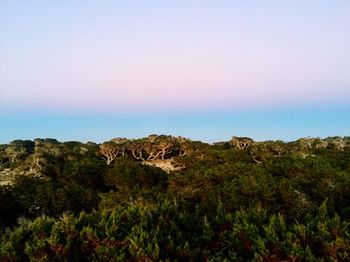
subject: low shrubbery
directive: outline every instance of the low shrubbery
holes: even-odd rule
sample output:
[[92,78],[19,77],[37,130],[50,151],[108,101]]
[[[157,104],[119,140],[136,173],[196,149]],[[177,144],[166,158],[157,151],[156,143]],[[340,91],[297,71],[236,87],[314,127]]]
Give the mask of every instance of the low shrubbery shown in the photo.
[[[61,144],[54,140],[54,146],[48,147],[53,153],[46,158],[40,175],[28,176],[18,176],[12,186],[0,186],[0,220],[1,226],[0,261],[191,261],[347,261],[350,257],[350,149],[337,150],[331,147],[310,149],[307,155],[297,155],[294,145],[286,144],[283,157],[268,153],[257,158],[255,150],[252,159],[250,148],[239,150],[226,143],[211,145],[194,143],[192,154],[174,158],[175,166],[182,167],[177,171],[167,173],[156,167],[148,166],[127,156],[117,158],[109,165],[94,153],[98,146],[90,144],[82,155],[79,142]],[[23,156],[30,157],[32,143],[26,142],[26,150]],[[17,141],[12,147],[16,149],[21,143]],[[8,165],[21,166],[21,161]],[[263,155],[267,147],[260,146]],[[28,163],[23,159],[23,170]]]

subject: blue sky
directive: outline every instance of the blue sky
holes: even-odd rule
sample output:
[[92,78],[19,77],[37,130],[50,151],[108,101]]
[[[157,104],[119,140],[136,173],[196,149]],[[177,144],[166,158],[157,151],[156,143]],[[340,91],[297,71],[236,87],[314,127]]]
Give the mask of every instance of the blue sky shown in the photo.
[[185,136],[195,140],[200,140],[208,142],[227,141],[233,136],[248,136],[258,140],[280,140],[289,141],[308,136],[319,137],[350,135],[349,115],[350,107],[335,107],[331,109],[327,107],[292,108],[286,109],[278,108],[267,110],[245,110],[233,112],[220,112],[216,111],[189,113],[173,113],[165,112],[130,114],[124,113],[120,114],[116,113],[68,113],[46,112],[1,114],[1,128],[2,132],[0,143],[5,143],[15,139],[54,138],[64,141],[76,140],[101,142],[116,137],[141,138],[153,133]]
[[77,1],[11,1],[5,0],[0,2],[0,144],[15,139],[32,139],[36,137],[52,137],[61,140],[85,140],[103,141],[117,136],[138,137],[153,133],[162,133],[180,135],[208,141],[227,140],[233,135],[251,136],[256,139],[278,139],[291,140],[303,136],[349,135],[350,91],[350,2],[346,0],[325,1],[277,0],[258,1],[198,0],[160,1]]

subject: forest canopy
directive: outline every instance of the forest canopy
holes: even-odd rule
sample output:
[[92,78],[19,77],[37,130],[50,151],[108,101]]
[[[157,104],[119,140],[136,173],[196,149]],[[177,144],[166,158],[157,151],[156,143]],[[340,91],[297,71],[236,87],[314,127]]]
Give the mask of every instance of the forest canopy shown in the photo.
[[54,139],[16,140],[0,146],[0,261],[210,261],[344,261],[350,259],[350,137],[304,138],[292,142],[276,141],[257,142],[247,137],[234,137],[229,141],[209,144],[180,137],[153,134],[145,138],[138,139],[116,138],[102,143],[60,142]]

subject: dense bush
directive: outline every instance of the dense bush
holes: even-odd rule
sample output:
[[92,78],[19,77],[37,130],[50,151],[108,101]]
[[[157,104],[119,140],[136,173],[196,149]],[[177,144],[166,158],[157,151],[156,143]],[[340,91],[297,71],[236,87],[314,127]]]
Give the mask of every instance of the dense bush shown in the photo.
[[239,261],[244,260],[271,261],[279,260],[296,261],[304,260],[309,261],[319,261],[324,258],[343,261],[349,258],[350,247],[349,222],[342,221],[339,216],[327,216],[326,211],[326,203],[322,204],[317,210],[313,216],[308,216],[302,222],[287,223],[285,217],[280,214],[271,214],[261,207],[251,208],[232,212],[228,212],[219,204],[216,210],[212,210],[212,216],[200,215],[196,212],[190,214],[183,211],[175,202],[165,201],[161,203],[152,205],[139,200],[119,207],[110,212],[102,211],[87,214],[83,212],[77,216],[63,215],[60,219],[56,220],[46,217],[39,217],[33,221],[19,220],[19,225],[14,230],[5,232],[2,236],[1,241],[0,256],[6,260],[22,260],[33,259],[42,261],[63,260],[67,259],[71,261],[123,261],[127,260],[131,261],[174,260],[207,260],[222,261],[226,259]]
[[[45,165],[40,174],[29,176],[18,175],[11,186],[0,186],[0,220],[1,226],[0,261],[221,261],[348,261],[350,257],[350,146],[338,149],[332,144],[323,148],[304,147],[296,142],[283,144],[279,142],[260,144],[255,148],[238,149],[225,142],[212,145],[187,142],[186,146],[192,150],[188,155],[173,157],[173,165],[179,169],[168,173],[157,167],[146,165],[126,154],[117,158],[109,164],[96,153],[98,145],[75,142],[60,143],[55,140],[40,140],[40,157],[44,158]],[[5,166],[26,169],[33,153],[33,143],[14,141],[3,159]],[[21,153],[11,162],[11,154],[16,150]],[[274,152],[284,146],[283,155]]]

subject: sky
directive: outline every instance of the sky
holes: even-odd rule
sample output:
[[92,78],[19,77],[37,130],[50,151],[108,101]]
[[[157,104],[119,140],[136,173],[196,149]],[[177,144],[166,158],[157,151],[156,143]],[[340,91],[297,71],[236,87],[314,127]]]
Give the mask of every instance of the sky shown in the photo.
[[179,135],[208,142],[228,140],[234,135],[252,137],[257,140],[277,139],[292,140],[305,136],[322,137],[338,135],[350,136],[350,2],[346,0],[264,0],[235,1],[231,0],[179,0],[175,1],[157,0],[144,1],[80,0],[45,1],[1,0],[0,5],[0,143],[7,143],[12,140],[51,137],[59,140],[104,141],[116,137],[141,137],[153,133]]

